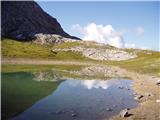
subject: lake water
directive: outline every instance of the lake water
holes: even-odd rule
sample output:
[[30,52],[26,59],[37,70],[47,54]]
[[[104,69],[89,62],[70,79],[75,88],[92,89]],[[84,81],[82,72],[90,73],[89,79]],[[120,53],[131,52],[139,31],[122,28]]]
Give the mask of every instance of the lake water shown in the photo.
[[61,80],[55,79],[55,74],[49,74],[50,76],[49,78],[47,73],[46,78],[39,74],[31,73],[20,72],[18,73],[2,73],[2,119],[10,118],[12,120],[101,120],[109,118],[114,115],[119,113],[122,109],[129,108],[133,108],[137,106],[137,102],[134,99],[133,91],[131,86],[132,84],[132,80],[126,79],[122,79],[100,80],[99,79],[93,80],[66,79]]

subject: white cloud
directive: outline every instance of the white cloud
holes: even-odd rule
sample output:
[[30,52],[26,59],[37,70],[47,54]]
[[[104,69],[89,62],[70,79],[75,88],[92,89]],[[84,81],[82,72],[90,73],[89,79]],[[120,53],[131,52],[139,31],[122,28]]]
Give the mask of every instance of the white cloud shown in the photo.
[[113,25],[101,25],[103,24],[98,25],[94,23],[89,23],[89,24],[83,27],[82,26],[78,24],[72,25],[71,30],[77,31],[78,32],[82,34],[83,34],[83,38],[81,39],[89,41],[95,41],[99,43],[109,44],[110,45],[120,48],[133,48],[144,49],[148,49],[145,47],[138,47],[137,45],[133,44],[129,44],[124,42],[123,37],[124,34],[134,32],[132,33],[136,32],[136,36],[137,34],[138,36],[143,34],[144,32],[144,28],[140,26],[135,29],[135,31],[133,30],[134,31],[124,28],[117,31],[111,26]]
[[136,28],[136,35],[142,35],[144,32],[144,28],[140,26]]
[[124,43],[122,35],[122,32],[118,31],[120,32],[114,30],[114,28],[110,25],[105,25],[107,26],[101,25],[97,25],[94,23],[89,23],[87,26],[83,27],[82,27],[78,24],[72,26],[72,31],[73,29],[75,30],[82,33],[84,36],[83,40],[91,41],[95,41],[101,43],[108,44],[119,48],[123,48],[124,47]]

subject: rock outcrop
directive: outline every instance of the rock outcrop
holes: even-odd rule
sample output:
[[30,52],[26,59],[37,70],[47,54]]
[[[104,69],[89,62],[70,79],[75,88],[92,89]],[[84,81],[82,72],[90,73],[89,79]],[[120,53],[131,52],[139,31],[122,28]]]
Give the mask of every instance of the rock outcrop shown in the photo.
[[[61,36],[59,43],[60,43],[62,39],[62,43],[63,42],[62,38],[77,39],[75,40],[79,39],[79,38],[71,36],[64,31],[61,26],[56,19],[52,17],[41,9],[41,8],[36,2],[32,1],[2,1],[1,4],[1,25],[2,27],[1,32],[2,38],[11,38],[19,40],[31,41],[32,40],[43,41],[44,43],[48,43],[44,41],[49,39],[50,43],[55,43],[54,35],[57,36],[57,35]],[[39,40],[39,35],[41,35],[41,39],[40,38]],[[45,39],[41,40],[43,39],[44,37]]]
[[86,47],[81,46],[77,46],[75,47],[60,49],[55,49],[51,50],[54,52],[65,51],[80,52],[86,57],[94,60],[105,60],[118,61],[131,59],[137,57],[137,55],[133,53],[130,53],[120,49],[109,49],[101,47],[102,48]]
[[37,34],[36,33],[35,38],[37,38],[32,41],[34,43],[41,44],[44,45],[42,44],[52,45],[56,45],[66,42],[72,42],[77,41],[77,39],[67,38],[60,35],[52,34],[45,34],[39,33],[41,34]]

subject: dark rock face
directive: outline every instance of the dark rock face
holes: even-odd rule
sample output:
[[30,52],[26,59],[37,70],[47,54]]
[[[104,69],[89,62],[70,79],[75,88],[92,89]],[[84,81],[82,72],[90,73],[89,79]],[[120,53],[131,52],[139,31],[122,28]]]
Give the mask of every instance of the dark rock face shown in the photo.
[[38,4],[36,2],[32,1],[2,1],[1,4],[1,24],[2,28],[1,30],[2,38],[4,37],[17,39],[20,40],[27,40],[29,41],[35,39],[35,35],[38,34],[42,33],[43,34],[56,34],[66,38],[76,39],[80,39],[72,36],[71,36],[65,32],[64,31],[61,26],[56,19],[52,17],[42,10]]

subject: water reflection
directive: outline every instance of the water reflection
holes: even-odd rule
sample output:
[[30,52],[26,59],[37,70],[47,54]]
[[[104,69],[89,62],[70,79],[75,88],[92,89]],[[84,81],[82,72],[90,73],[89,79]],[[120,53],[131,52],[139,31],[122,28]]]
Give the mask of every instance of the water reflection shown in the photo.
[[[34,103],[43,98],[46,96],[47,96],[53,92],[55,91],[58,86],[62,81],[58,81],[56,78],[51,76],[54,74],[50,74],[50,76],[46,76],[49,74],[43,73],[45,74],[37,73],[33,73],[19,72],[17,73],[2,73],[1,76],[2,83],[1,81],[2,91],[2,97],[1,101],[2,105],[2,119],[7,119],[14,116],[19,114],[24,111],[28,108],[32,106]],[[41,81],[42,82],[37,82],[37,81]],[[49,81],[52,80],[52,82]],[[41,80],[38,80],[39,79]]]
[[117,83],[116,83],[111,80],[106,81],[108,80],[86,80],[82,81],[84,80],[79,81],[73,80],[71,80],[67,83],[69,83],[69,85],[76,87],[81,85],[82,86],[88,89],[95,89],[93,88],[98,89],[99,88],[106,89],[112,85],[113,84],[118,84],[118,80]]
[[[50,95],[39,101],[31,107],[21,114],[13,119],[14,120],[70,120],[74,119],[79,120],[99,120],[106,119],[120,112],[122,109],[135,107],[137,104],[135,100],[134,102],[133,95],[132,97],[133,92],[132,88],[130,88],[130,84],[131,86],[132,82],[131,80],[113,80],[109,81],[91,80],[67,80],[63,82],[62,82],[54,92]],[[121,86],[127,87],[131,89],[120,89],[119,89],[119,86]],[[113,109],[110,111],[106,110],[109,108]]]
[[[81,86],[82,86],[87,89],[107,89],[111,86],[113,85],[117,85],[122,86],[122,85],[121,81],[116,81],[116,83],[113,79],[111,80],[71,80],[67,83],[70,85],[74,87]],[[126,87],[127,87],[127,83],[126,85],[123,86]]]
[[59,74],[54,72],[55,71],[46,71],[48,72],[44,71],[46,72],[42,71],[44,72],[36,72],[32,73],[34,76],[33,80],[41,82],[39,81],[53,81],[51,82],[56,81],[62,80],[62,75]]

